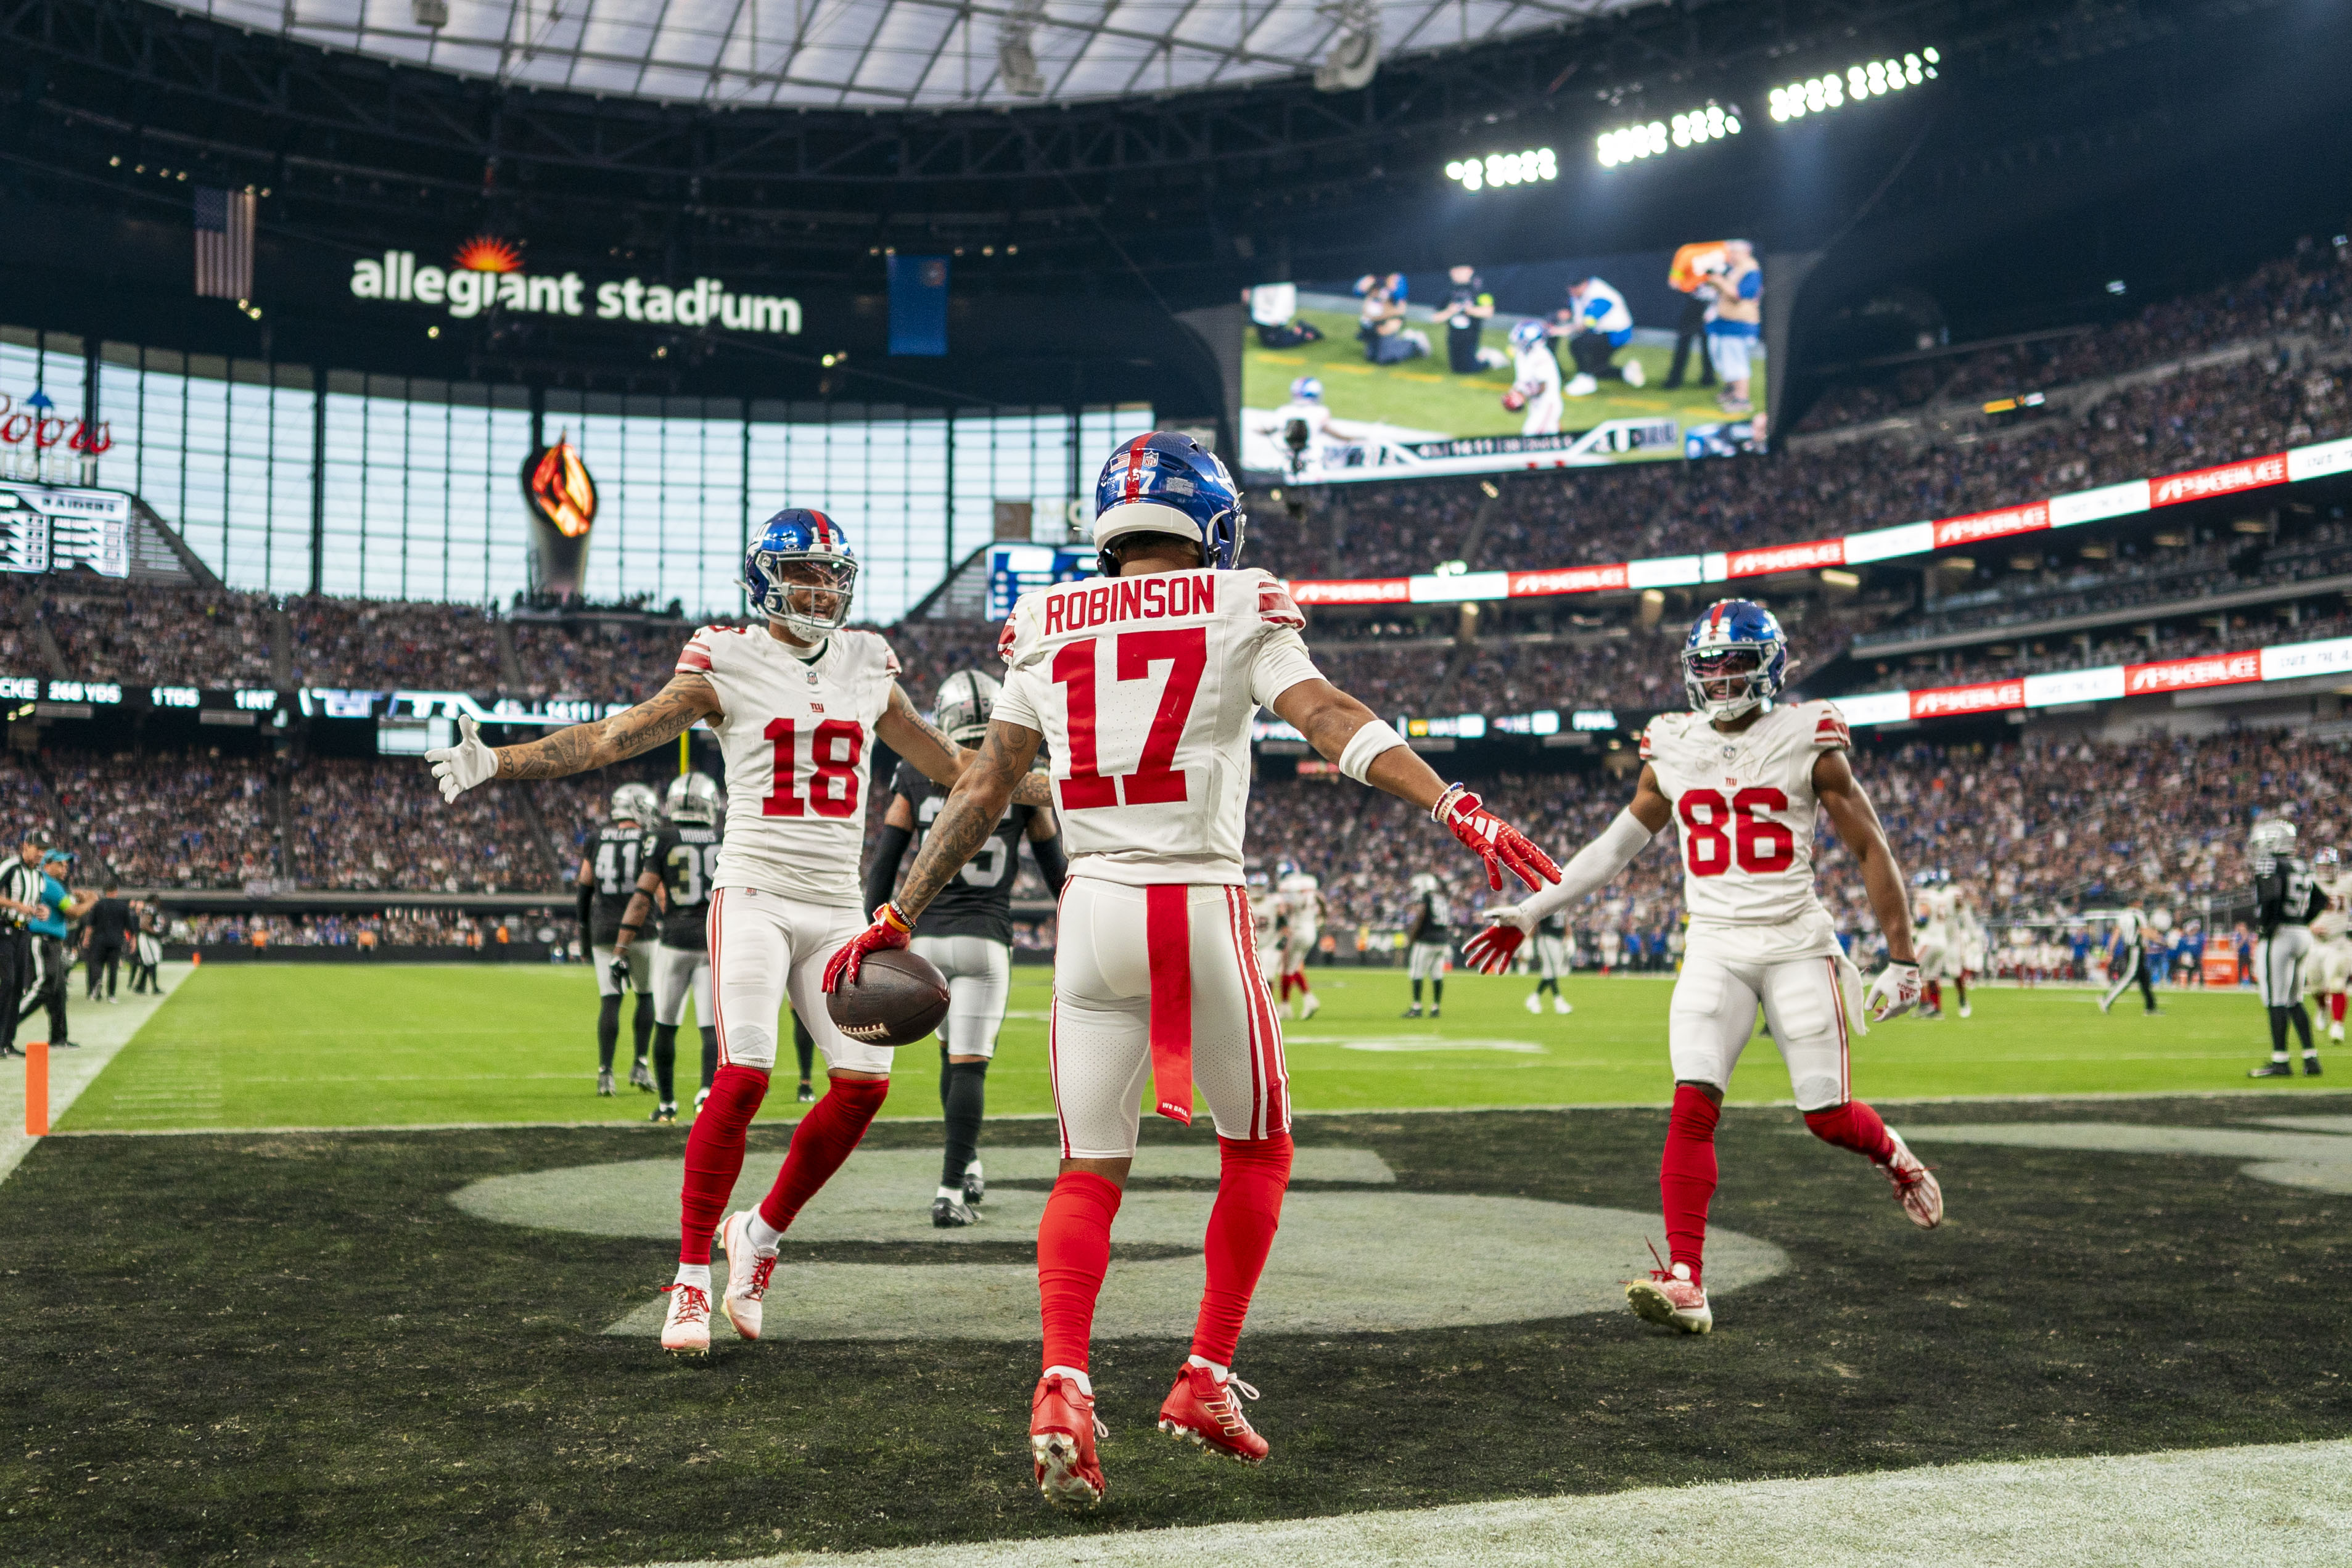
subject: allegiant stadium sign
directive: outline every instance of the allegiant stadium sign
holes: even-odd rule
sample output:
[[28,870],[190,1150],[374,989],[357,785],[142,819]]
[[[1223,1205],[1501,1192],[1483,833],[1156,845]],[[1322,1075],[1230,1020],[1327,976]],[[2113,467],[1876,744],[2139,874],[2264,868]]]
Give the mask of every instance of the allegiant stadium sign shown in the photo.
[[794,298],[738,294],[715,278],[698,277],[690,285],[675,287],[635,278],[591,283],[573,271],[556,275],[525,275],[516,248],[500,241],[474,240],[460,248],[451,267],[419,265],[415,253],[398,249],[354,262],[349,287],[354,298],[441,307],[454,319],[467,319],[491,310],[689,327],[719,327],[740,331],[797,334],[802,330],[802,308]]

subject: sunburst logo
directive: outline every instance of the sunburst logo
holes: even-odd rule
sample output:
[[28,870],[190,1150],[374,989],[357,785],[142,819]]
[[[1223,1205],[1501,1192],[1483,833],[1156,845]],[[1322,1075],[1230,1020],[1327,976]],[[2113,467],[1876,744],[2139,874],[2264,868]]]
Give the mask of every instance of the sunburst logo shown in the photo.
[[477,235],[459,246],[453,258],[455,267],[462,270],[503,274],[520,272],[522,268],[522,259],[519,249],[508,240],[487,235]]

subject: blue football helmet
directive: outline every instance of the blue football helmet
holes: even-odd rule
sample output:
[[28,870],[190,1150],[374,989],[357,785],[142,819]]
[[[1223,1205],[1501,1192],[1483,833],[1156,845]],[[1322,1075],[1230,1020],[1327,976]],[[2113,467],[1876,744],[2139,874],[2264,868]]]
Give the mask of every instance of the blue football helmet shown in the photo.
[[1509,341],[1514,349],[1523,352],[1545,341],[1548,335],[1547,324],[1539,319],[1530,318],[1520,321],[1511,329]]
[[1715,720],[1736,718],[1772,701],[1782,688],[1788,667],[1787,638],[1776,618],[1764,607],[1748,600],[1717,601],[1692,625],[1682,656],[1686,695],[1691,707]]
[[859,568],[842,527],[822,512],[795,507],[776,513],[763,526],[744,557],[742,574],[747,598],[764,614],[807,640],[818,640],[847,622]]
[[1094,532],[1099,571],[1115,577],[1119,567],[1108,546],[1118,538],[1132,533],[1169,533],[1199,542],[1203,567],[1227,570],[1238,565],[1245,522],[1237,485],[1222,461],[1189,435],[1155,431],[1123,443],[1105,465],[1097,481]]
[[1308,375],[1295,379],[1290,387],[1290,396],[1293,402],[1321,402],[1325,391],[1319,378]]

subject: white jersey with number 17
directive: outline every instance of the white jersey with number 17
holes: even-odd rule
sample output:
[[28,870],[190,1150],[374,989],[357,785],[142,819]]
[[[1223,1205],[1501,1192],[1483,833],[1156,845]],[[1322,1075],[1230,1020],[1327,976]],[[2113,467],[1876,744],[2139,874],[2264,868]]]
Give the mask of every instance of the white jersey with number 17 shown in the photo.
[[1319,676],[1299,632],[1304,619],[1282,585],[1264,570],[1193,570],[1077,581],[1030,592],[1018,601],[999,643],[1009,669],[992,716],[1041,733],[1050,752],[1055,801],[1075,874],[1133,885],[1241,883],[1250,763],[1250,724],[1258,710],[1293,685]]
[[763,628],[704,627],[685,645],[675,668],[707,677],[724,710],[711,724],[720,742],[727,773],[728,811],[715,883],[719,888],[754,888],[824,905],[857,906],[875,724],[887,710],[900,666],[881,636],[866,631],[835,631],[814,660],[800,657]]

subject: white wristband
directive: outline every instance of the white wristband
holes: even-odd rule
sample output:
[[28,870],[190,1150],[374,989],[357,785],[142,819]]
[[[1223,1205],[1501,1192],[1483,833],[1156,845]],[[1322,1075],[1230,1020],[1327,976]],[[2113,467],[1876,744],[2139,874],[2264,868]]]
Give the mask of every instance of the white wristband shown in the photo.
[[1375,719],[1360,727],[1344,747],[1338,763],[1344,775],[1359,782],[1368,782],[1367,773],[1376,758],[1390,750],[1408,744],[1390,724]]

